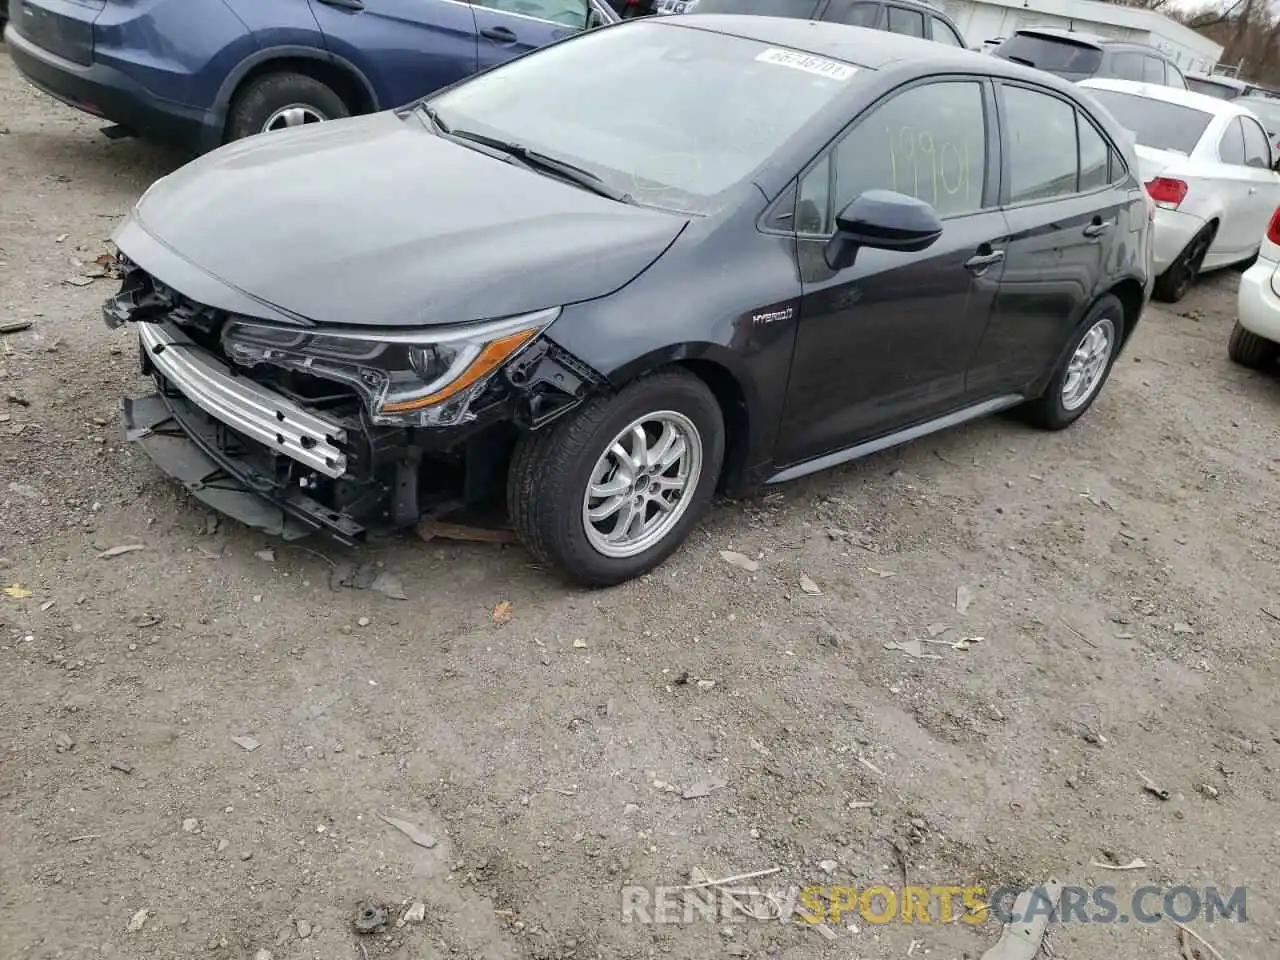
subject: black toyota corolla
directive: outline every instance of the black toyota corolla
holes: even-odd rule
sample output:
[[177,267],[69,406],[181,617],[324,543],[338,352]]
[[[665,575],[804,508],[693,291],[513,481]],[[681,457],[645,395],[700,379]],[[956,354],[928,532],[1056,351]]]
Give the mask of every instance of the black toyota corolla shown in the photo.
[[539,557],[581,584],[615,584],[653,568],[679,546],[717,489],[731,493],[790,479],[1005,408],[1019,406],[1036,425],[1062,429],[1091,406],[1149,297],[1151,209],[1125,132],[1081,88],[1015,64],[880,31],[783,19],[719,15],[637,20],[589,32],[514,60],[399,110],[246,139],[209,154],[152,185],[116,236],[125,280],[103,311],[110,326],[134,321],[156,393],[123,402],[125,432],[197,497],[254,527],[288,537],[319,530],[349,542],[504,497],[515,533]]

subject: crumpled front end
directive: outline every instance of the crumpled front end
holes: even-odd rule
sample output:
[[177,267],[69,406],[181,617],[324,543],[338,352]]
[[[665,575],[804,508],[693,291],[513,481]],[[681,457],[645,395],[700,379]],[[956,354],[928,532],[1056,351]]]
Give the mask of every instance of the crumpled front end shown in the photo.
[[156,382],[154,394],[121,401],[125,437],[140,444],[157,465],[205,504],[254,528],[291,540],[319,530],[345,543],[490,500],[502,491],[511,448],[522,430],[536,429],[574,406],[603,382],[542,334],[548,318],[531,325],[507,324],[531,332],[473,335],[476,324],[415,338],[410,331],[379,331],[374,340],[332,328],[269,322],[193,301],[123,256],[121,291],[104,305],[104,320],[113,328],[129,322],[137,325],[142,370]]

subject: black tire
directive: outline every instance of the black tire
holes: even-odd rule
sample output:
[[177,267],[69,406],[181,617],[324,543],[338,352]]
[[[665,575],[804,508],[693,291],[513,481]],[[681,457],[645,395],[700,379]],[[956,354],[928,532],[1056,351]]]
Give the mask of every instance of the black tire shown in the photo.
[[1229,338],[1228,349],[1229,358],[1239,365],[1253,369],[1263,369],[1272,365],[1280,355],[1280,345],[1247,330],[1237,321]]
[[1153,290],[1153,297],[1163,302],[1175,303],[1181,300],[1196,282],[1202,263],[1216,232],[1216,225],[1210,224],[1205,227],[1189,242],[1187,246],[1162,274],[1156,280]]
[[350,110],[342,98],[327,85],[309,76],[287,71],[266,74],[256,78],[237,94],[232,104],[227,123],[226,138],[228,142],[263,132],[271,119],[277,112],[293,106],[299,106],[323,120],[339,119],[350,116]]
[[[632,579],[659,565],[679,547],[707,508],[716,487],[724,458],[725,436],[723,416],[715,396],[702,380],[684,371],[664,371],[634,381],[614,396],[593,399],[545,430],[527,434],[517,445],[508,477],[507,500],[509,515],[516,534],[534,556],[578,584],[595,587],[613,585]],[[610,557],[599,551],[589,539],[583,514],[588,485],[598,461],[621,432],[640,417],[667,410],[687,418],[701,440],[702,452],[700,474],[683,512],[667,532],[649,548],[631,557]]]
[[[1045,391],[1040,397],[1022,406],[1019,410],[1027,421],[1040,428],[1050,430],[1061,430],[1071,425],[1090,408],[1107,381],[1124,336],[1125,324],[1124,308],[1120,300],[1112,294],[1105,294],[1094,303],[1076,330]],[[1104,320],[1111,321],[1111,346],[1100,379],[1080,405],[1068,409],[1063,394],[1069,376],[1072,359],[1083,344],[1087,335]]]

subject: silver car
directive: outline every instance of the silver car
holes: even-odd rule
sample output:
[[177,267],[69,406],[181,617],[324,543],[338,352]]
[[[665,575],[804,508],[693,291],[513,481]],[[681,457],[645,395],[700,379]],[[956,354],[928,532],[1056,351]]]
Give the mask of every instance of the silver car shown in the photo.
[[1260,121],[1241,100],[1226,101],[1185,90],[1133,81],[1093,79],[1080,83],[1133,135],[1142,178],[1155,205],[1154,265],[1158,275],[1154,290],[1155,298],[1173,303],[1185,296],[1200,272],[1251,260],[1257,255],[1261,236],[1280,199],[1280,175],[1277,171],[1277,152]]

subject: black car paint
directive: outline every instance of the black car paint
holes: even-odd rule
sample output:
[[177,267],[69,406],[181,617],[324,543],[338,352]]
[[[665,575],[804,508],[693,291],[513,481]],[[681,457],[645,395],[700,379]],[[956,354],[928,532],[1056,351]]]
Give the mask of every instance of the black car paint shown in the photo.
[[[717,214],[687,218],[627,207],[476,155],[451,167],[454,187],[474,202],[499,182],[508,219],[519,223],[523,191],[564,205],[563,236],[552,245],[563,264],[522,244],[500,250],[496,282],[484,283],[483,262],[457,286],[445,285],[448,308],[430,316],[457,321],[463,308],[473,317],[559,301],[565,308],[544,337],[546,350],[503,384],[501,394],[466,431],[416,430],[408,445],[457,450],[490,426],[518,422],[524,430],[549,420],[529,415],[539,405],[530,384],[558,385],[550,416],[559,416],[594,392],[614,390],[663,364],[682,363],[708,381],[725,411],[731,453],[723,486],[731,492],[790,475],[1038,395],[1091,303],[1108,291],[1118,291],[1127,308],[1126,337],[1137,322],[1150,282],[1132,217],[1146,216],[1136,176],[1096,194],[1007,206],[1008,156],[1000,132],[996,85],[1005,80],[1049,92],[1093,116],[1119,153],[1137,170],[1122,130],[1072,84],[1011,63],[894,35],[844,27],[726,15],[689,15],[664,21],[674,29],[719,30],[861,65],[858,83],[814,118]],[[979,79],[993,122],[985,194],[996,207],[948,221],[936,245],[912,255],[865,249],[850,268],[834,274],[821,260],[822,240],[801,239],[785,227],[796,176],[857,117],[906,84],[945,77]],[[316,299],[231,287],[154,238],[138,246],[144,265],[196,300],[287,322],[331,320],[340,313]],[[612,250],[589,252],[577,240],[586,208],[611,209],[625,241]],[[423,218],[421,238],[401,240],[419,252],[454,234],[454,224]],[[502,210],[484,207],[487,230],[500,241],[507,235]],[[425,138],[416,155],[443,158],[456,146]],[[1086,236],[1085,227],[1114,213],[1115,226],[1097,236]],[[396,312],[366,309],[364,323],[395,323]],[[516,248],[545,273],[520,272]],[[369,289],[347,294],[344,320]],[[411,289],[397,285],[397,304],[411,303]],[[519,297],[492,289],[501,283],[519,285]],[[413,129],[413,137],[434,138],[426,129]],[[199,261],[219,255],[205,245]],[[340,266],[323,257],[318,270]]]

